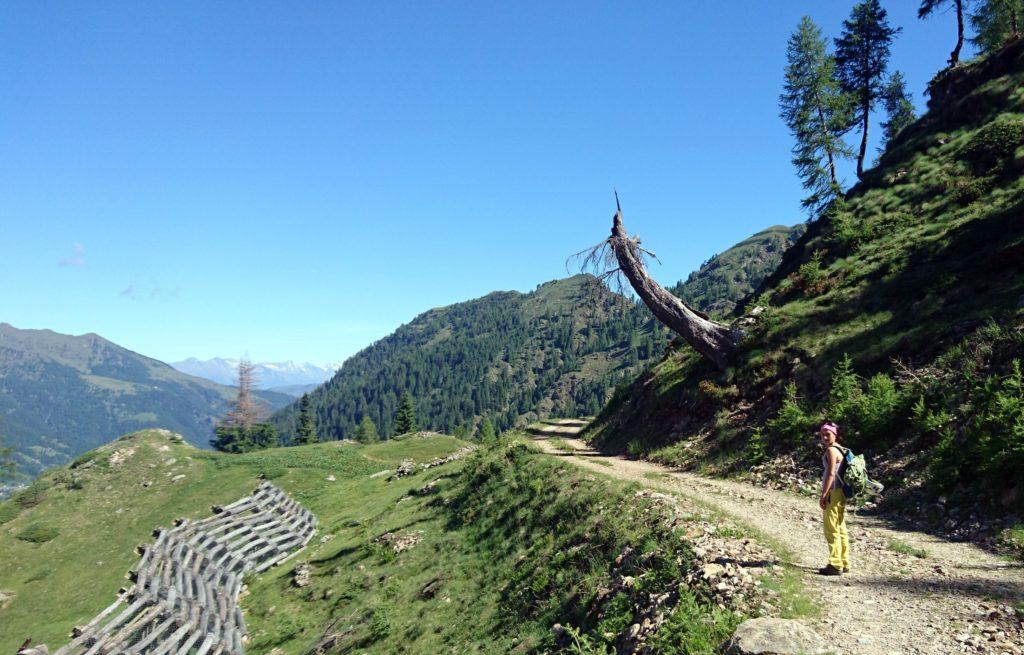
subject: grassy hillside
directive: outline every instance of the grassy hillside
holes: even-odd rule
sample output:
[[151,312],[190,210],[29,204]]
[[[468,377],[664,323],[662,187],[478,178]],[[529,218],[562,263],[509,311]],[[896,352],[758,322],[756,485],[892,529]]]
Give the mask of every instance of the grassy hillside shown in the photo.
[[[262,576],[250,578],[242,602],[251,640],[246,652],[299,654],[319,644],[328,652],[548,652],[569,649],[575,644],[621,644],[650,598],[664,594],[660,607],[669,619],[659,652],[710,653],[736,623],[737,616],[706,606],[700,589],[677,588],[693,558],[680,526],[664,507],[625,488],[539,454],[523,443],[505,442],[451,463],[392,480],[385,472],[407,458],[422,463],[462,448],[466,443],[440,435],[412,437],[367,446],[333,443],[232,455],[195,450],[165,430],[131,434],[83,457],[72,466],[47,473],[18,497],[0,504],[0,626],[0,648],[12,652],[28,635],[53,647],[62,643],[72,625],[83,622],[111,602],[127,571],[137,560],[134,545],[147,541],[151,530],[180,516],[206,516],[212,503],[226,503],[251,491],[261,473],[317,514],[321,529],[304,553]],[[309,568],[309,585],[295,586],[294,571],[300,566]],[[555,622],[572,629],[566,633],[550,630]]]
[[[407,391],[415,398],[420,426],[447,432],[472,429],[486,414],[499,429],[525,424],[539,417],[594,413],[603,405],[615,384],[635,376],[642,366],[660,355],[667,341],[666,332],[654,323],[646,309],[610,292],[592,276],[580,275],[540,285],[533,293],[495,292],[485,297],[425,312],[392,334],[350,358],[332,379],[311,394],[321,438],[339,439],[353,436],[355,426],[367,414],[386,435],[391,433],[394,413],[402,394]],[[295,405],[274,417],[280,429],[287,434],[294,432]]]
[[803,223],[792,227],[774,226],[755,234],[723,252],[712,256],[687,278],[669,289],[674,294],[690,305],[712,316],[720,317],[729,315],[741,300],[760,286],[763,281],[776,270],[785,251],[802,235],[806,228]]
[[868,454],[876,472],[893,488],[887,501],[898,504],[905,493],[961,499],[1003,515],[1024,511],[1024,488],[1018,473],[1024,465],[1024,388],[1016,361],[1024,358],[1024,45],[1020,41],[987,59],[946,72],[932,84],[929,112],[899,135],[874,169],[836,207],[820,218],[786,254],[778,271],[765,281],[754,304],[767,308],[752,327],[738,365],[723,375],[709,368],[687,346],[676,348],[611,402],[589,431],[589,439],[605,446],[684,465],[736,471],[791,456],[814,468],[813,426],[825,416],[842,424],[847,444]]
[[[8,444],[14,446],[19,470],[30,477],[47,467],[62,464],[81,453],[104,443],[110,436],[148,427],[164,426],[184,435],[192,443],[207,446],[215,419],[223,414],[234,389],[181,373],[161,362],[132,352],[94,334],[71,336],[47,330],[21,330],[2,322],[0,326],[0,433]],[[291,397],[271,392],[259,392],[269,411],[291,401]]]

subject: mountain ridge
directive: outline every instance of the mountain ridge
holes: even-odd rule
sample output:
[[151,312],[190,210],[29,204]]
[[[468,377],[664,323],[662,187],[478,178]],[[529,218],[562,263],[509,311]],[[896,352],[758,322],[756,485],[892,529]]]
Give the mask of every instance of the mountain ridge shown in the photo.
[[[191,443],[207,448],[215,419],[222,415],[235,392],[232,388],[179,372],[163,362],[129,350],[94,333],[69,335],[46,329],[20,329],[6,323],[0,324],[0,432],[14,449],[19,471],[32,475],[47,467],[64,463],[78,454],[97,446],[110,434],[150,427],[168,427],[185,435]],[[268,410],[286,404],[291,398],[262,390],[258,395]]]

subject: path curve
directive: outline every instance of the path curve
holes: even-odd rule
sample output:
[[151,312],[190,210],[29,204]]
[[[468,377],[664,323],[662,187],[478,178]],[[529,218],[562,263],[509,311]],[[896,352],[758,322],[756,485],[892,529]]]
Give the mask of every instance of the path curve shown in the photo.
[[[711,506],[768,536],[794,555],[790,565],[805,571],[804,580],[811,595],[817,600],[828,599],[829,610],[808,623],[840,653],[854,655],[949,655],[955,653],[1024,654],[1024,565],[996,556],[968,543],[946,541],[933,535],[902,529],[882,518],[848,515],[854,572],[840,577],[822,577],[814,572],[826,562],[827,552],[822,533],[821,516],[814,499],[744,483],[676,471],[662,465],[598,453],[575,437],[586,424],[581,420],[564,419],[531,428],[532,437],[544,451],[600,473],[680,494]],[[892,550],[893,541],[926,551],[926,558]],[[565,443],[550,441],[557,436]]]

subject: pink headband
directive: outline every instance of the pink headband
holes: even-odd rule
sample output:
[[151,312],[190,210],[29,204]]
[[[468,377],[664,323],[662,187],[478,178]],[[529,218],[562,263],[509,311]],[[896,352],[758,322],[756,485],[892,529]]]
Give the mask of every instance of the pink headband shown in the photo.
[[829,422],[824,422],[819,429],[820,432],[822,430],[830,432],[837,437],[839,433],[839,428],[835,423]]

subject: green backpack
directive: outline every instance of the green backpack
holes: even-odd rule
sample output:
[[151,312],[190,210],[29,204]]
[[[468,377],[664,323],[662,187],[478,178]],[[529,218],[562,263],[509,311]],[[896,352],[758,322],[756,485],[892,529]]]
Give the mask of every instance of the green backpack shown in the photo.
[[842,455],[838,473],[839,478],[845,496],[850,499],[867,494],[880,494],[884,489],[883,485],[869,478],[866,466],[866,461],[863,455],[855,455],[850,449],[836,446]]

